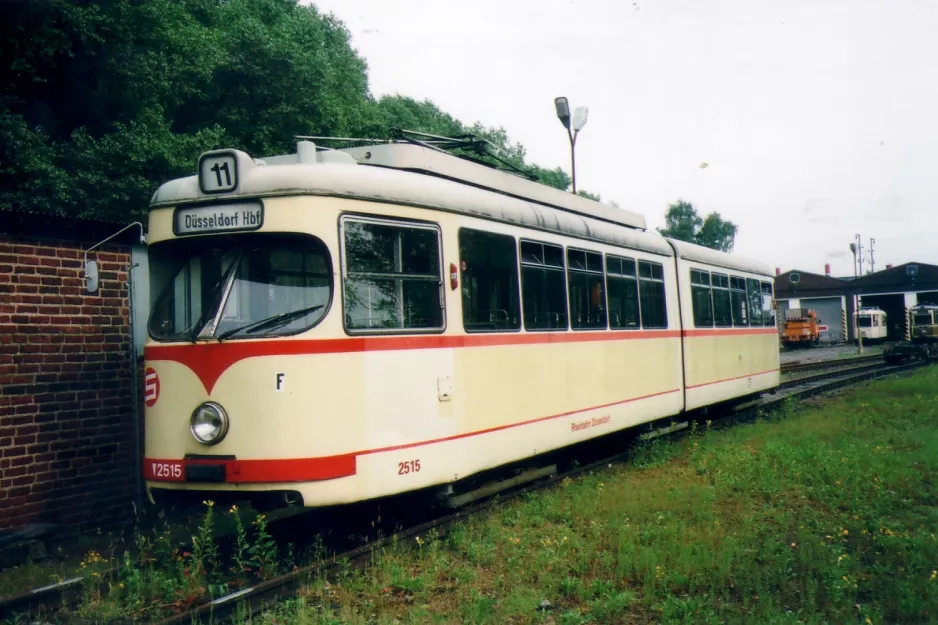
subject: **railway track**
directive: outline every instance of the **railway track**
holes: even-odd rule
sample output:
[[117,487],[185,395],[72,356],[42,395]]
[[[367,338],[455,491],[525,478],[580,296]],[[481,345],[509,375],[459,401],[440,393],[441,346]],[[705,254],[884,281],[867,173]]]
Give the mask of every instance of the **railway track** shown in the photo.
[[[160,625],[175,625],[204,622],[221,623],[252,616],[287,598],[292,597],[315,576],[329,577],[344,568],[364,568],[376,552],[394,542],[408,545],[408,540],[432,530],[442,537],[459,521],[528,492],[551,486],[565,479],[595,470],[628,459],[628,451],[621,451],[570,470],[554,473],[539,480],[500,493],[496,497],[416,525],[280,576],[203,603],[189,610],[156,622]],[[925,364],[919,362],[897,365],[887,365],[877,356],[851,359],[847,362],[805,363],[813,365],[797,371],[838,367],[819,374],[802,376],[784,381],[774,392],[769,393],[712,422],[712,427],[722,429],[753,418],[797,398],[806,398],[871,379],[917,369]],[[84,596],[83,577],[74,577],[55,584],[33,589],[19,596],[0,599],[0,619],[9,619],[24,615],[42,614],[47,616],[77,603]],[[675,417],[670,424],[638,435],[642,439],[666,434],[681,436],[689,430],[689,423]]]
[[882,354],[873,354],[875,355],[861,356],[839,359],[831,359],[813,362],[807,362],[783,363],[780,367],[780,371],[782,375],[838,367],[851,366],[863,363],[882,362],[883,358]]

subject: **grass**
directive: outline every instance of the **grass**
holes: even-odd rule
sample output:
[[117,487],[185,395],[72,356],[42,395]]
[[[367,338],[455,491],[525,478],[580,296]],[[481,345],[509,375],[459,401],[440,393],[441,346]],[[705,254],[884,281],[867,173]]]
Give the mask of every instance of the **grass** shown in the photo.
[[[938,484],[931,479],[938,465],[938,367],[903,378],[876,381],[845,391],[839,397],[785,409],[754,423],[719,431],[704,427],[679,441],[658,439],[636,446],[627,465],[617,465],[514,500],[454,527],[446,536],[424,535],[384,548],[365,572],[346,570],[330,581],[315,579],[299,596],[253,619],[256,623],[545,623],[864,623],[929,622],[938,614]],[[55,570],[56,577],[86,576],[84,602],[69,616],[96,622],[129,617],[153,620],[285,571],[295,559],[272,541],[263,518],[241,510],[218,510],[208,501],[195,528],[170,525],[134,534],[121,548],[88,551],[71,570]],[[234,530],[234,548],[221,553],[212,535],[222,525]],[[186,548],[177,541],[179,531],[189,532]]]
[[885,623],[938,621],[938,479],[938,367],[908,377],[872,382],[820,403],[795,407],[752,424],[719,431],[702,430],[676,443],[659,440],[640,446],[628,466],[617,466],[527,496],[457,526],[445,537],[424,536],[381,552],[365,572],[347,572],[331,582],[314,580],[302,595],[252,620],[258,623],[736,623]]
[[[87,549],[80,559],[71,558],[51,565],[29,564],[11,569],[10,578],[18,577],[35,587],[37,582],[50,583],[78,576],[82,577],[82,599],[68,616],[81,622],[108,622],[113,620],[142,619],[147,622],[180,612],[211,598],[218,597],[285,572],[293,563],[292,544],[283,552],[270,534],[266,516],[232,507],[228,510],[217,510],[213,502],[206,500],[197,524],[180,524],[164,517],[155,527],[139,528],[128,539]],[[233,545],[223,553],[218,544],[219,533],[228,530],[233,534]],[[179,535],[188,531],[188,540],[181,543]]]

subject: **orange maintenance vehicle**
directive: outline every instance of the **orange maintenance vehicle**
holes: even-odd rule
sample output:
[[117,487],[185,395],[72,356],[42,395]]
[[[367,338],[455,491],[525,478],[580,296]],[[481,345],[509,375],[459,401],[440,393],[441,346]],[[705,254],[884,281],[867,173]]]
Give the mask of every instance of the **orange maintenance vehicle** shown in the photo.
[[782,338],[783,346],[791,348],[801,346],[816,346],[820,340],[820,323],[814,310],[803,308],[793,308],[785,311],[785,323]]

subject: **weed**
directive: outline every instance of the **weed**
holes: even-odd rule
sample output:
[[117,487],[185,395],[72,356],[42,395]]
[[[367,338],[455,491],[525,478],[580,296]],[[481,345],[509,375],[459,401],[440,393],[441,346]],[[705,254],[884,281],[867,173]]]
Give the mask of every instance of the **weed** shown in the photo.
[[211,583],[220,577],[218,549],[214,539],[214,502],[210,500],[203,503],[206,507],[202,522],[199,527],[197,535],[192,537],[192,550],[190,561],[194,575],[203,576]]
[[635,444],[630,452],[630,459],[633,466],[642,469],[660,467],[674,456],[676,452],[675,446],[669,441],[662,437],[658,437],[647,440],[641,440]]
[[252,564],[257,567],[259,575],[264,578],[275,577],[278,572],[277,560],[278,554],[276,543],[268,531],[265,514],[258,514],[253,523],[256,535],[254,543],[248,548]]
[[237,506],[233,505],[229,511],[229,514],[232,518],[235,529],[235,539],[236,537],[235,549],[232,557],[234,565],[232,569],[236,579],[243,580],[246,574],[251,572],[248,549],[249,545],[247,536],[247,532],[241,519]]

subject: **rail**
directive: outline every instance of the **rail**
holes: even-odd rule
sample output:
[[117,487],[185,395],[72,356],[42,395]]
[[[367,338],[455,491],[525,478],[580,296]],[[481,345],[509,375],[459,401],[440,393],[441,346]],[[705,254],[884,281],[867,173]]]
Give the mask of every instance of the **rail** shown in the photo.
[[847,358],[835,359],[829,359],[813,362],[807,362],[783,363],[780,367],[780,371],[782,375],[792,373],[837,367],[844,367],[862,363],[875,362],[882,362],[883,358],[882,354],[876,354],[867,356],[856,356]]

